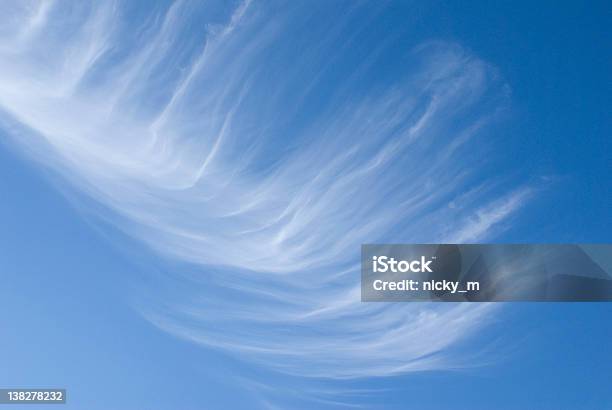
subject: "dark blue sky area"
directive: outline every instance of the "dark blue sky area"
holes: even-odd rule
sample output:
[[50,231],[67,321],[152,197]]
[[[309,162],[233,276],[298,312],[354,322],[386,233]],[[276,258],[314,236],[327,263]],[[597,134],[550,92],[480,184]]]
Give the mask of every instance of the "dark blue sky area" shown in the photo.
[[610,56],[611,14],[609,3],[600,1],[588,2],[539,2],[517,1],[485,2],[438,1],[422,6],[404,4],[393,6],[396,12],[389,16],[389,24],[400,24],[410,10],[416,11],[408,22],[416,36],[456,41],[496,67],[511,89],[513,109],[511,120],[504,123],[504,137],[520,143],[520,150],[509,155],[505,161],[529,172],[535,178],[552,176],[544,206],[529,217],[534,223],[533,229],[511,232],[506,241],[577,242],[608,242],[612,231],[612,218],[609,211],[612,204],[611,124],[610,120],[612,60]]

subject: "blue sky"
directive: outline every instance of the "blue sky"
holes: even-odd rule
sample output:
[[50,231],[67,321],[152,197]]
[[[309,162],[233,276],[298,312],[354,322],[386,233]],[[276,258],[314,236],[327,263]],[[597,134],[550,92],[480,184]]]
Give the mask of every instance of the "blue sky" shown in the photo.
[[610,304],[499,304],[495,305],[361,304],[357,293],[359,244],[366,242],[610,242],[609,71],[604,44],[609,35],[606,5],[438,2],[434,3],[253,3],[230,4],[142,3],[73,6],[48,2],[5,6],[0,21],[0,167],[1,171],[0,304],[3,313],[0,334],[0,386],[67,387],[70,409],[334,408],[349,405],[391,408],[601,409],[612,404],[607,382],[612,374]]

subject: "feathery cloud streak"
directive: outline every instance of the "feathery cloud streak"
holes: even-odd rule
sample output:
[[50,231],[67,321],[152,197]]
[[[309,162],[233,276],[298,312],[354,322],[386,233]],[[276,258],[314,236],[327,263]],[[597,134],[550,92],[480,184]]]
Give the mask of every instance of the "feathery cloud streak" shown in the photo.
[[495,143],[485,139],[483,131],[505,105],[509,92],[492,67],[455,44],[433,41],[405,48],[393,57],[393,70],[384,65],[402,33],[392,29],[383,34],[369,29],[378,13],[351,2],[328,5],[239,3],[232,8],[179,2],[143,10],[130,3],[67,3],[46,1],[0,5],[0,119],[12,142],[60,173],[66,181],[103,205],[100,215],[167,257],[199,265],[199,277],[188,289],[180,288],[142,306],[144,315],[161,328],[195,342],[232,352],[291,374],[340,378],[396,374],[416,370],[444,368],[452,365],[444,351],[479,328],[492,309],[489,305],[360,304],[359,299],[357,255],[362,242],[476,242],[494,235],[497,224],[514,214],[530,196],[529,187],[504,187],[502,177],[483,177],[478,164],[495,150]]

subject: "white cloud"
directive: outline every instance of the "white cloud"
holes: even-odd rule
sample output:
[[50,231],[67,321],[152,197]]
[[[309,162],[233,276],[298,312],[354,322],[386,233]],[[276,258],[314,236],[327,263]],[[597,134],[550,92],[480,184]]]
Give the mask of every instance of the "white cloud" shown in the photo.
[[[70,6],[47,3],[25,11],[4,3],[0,8],[2,39],[0,46],[0,105],[3,122],[16,144],[62,174],[66,181],[101,204],[99,215],[165,256],[199,265],[199,278],[188,288],[154,296],[141,304],[143,315],[165,331],[292,374],[336,378],[391,375],[417,370],[445,368],[456,365],[443,353],[482,326],[493,308],[489,305],[423,304],[360,304],[357,267],[353,266],[360,244],[379,240],[424,242],[436,240],[476,241],[494,234],[495,227],[528,200],[528,190],[512,187],[509,194],[493,195],[485,189],[489,178],[479,176],[477,167],[465,167],[469,155],[478,157],[472,141],[504,102],[504,87],[491,67],[455,44],[428,43],[408,52],[410,62],[397,80],[368,88],[362,78],[377,67],[374,56],[331,85],[323,81],[332,51],[340,61],[347,39],[323,20],[308,33],[313,39],[302,48],[296,45],[296,14],[306,21],[309,13],[277,12],[273,20],[265,5],[244,3],[230,13],[221,29],[200,10],[182,2],[127,21],[121,5],[105,2]],[[458,206],[467,190],[483,207]],[[337,18],[348,25],[351,14]]]

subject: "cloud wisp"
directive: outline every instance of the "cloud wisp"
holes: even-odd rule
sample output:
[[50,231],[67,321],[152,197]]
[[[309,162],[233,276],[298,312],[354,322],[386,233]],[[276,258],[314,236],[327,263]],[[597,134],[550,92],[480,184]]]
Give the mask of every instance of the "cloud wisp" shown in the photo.
[[165,331],[287,373],[336,379],[386,375],[456,366],[444,352],[479,329],[491,313],[491,305],[421,304],[364,304],[359,301],[358,253],[362,242],[473,242],[494,237],[498,224],[510,217],[530,198],[528,186],[508,186],[503,176],[480,172],[485,160],[495,154],[495,141],[486,130],[507,104],[508,90],[492,67],[456,44],[434,41],[408,46],[397,40],[405,33],[371,30],[380,10],[365,10],[357,3],[329,5],[239,3],[234,6],[180,2],[140,10],[134,5],[109,2],[21,2],[0,5],[0,122],[10,141],[59,173],[63,180],[100,204],[99,215],[163,255],[198,267],[192,283],[142,305],[143,315]]

